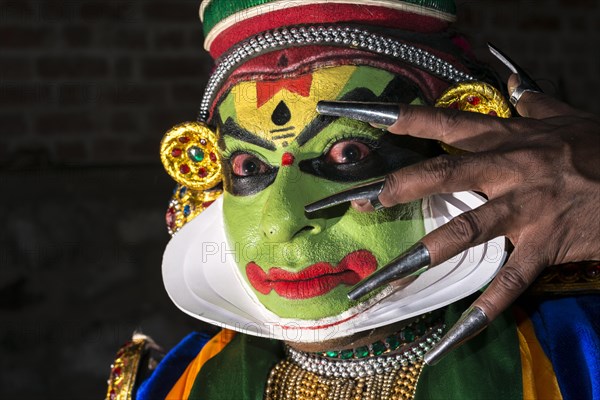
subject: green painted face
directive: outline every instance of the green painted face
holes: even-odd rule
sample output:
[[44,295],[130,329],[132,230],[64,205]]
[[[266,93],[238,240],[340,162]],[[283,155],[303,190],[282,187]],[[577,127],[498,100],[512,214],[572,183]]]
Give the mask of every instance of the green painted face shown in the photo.
[[[235,249],[237,263],[243,276],[266,307],[281,317],[304,319],[318,319],[340,314],[355,305],[346,296],[350,287],[384,265],[422,237],[424,230],[419,202],[370,213],[358,213],[348,206],[341,206],[313,215],[304,212],[305,205],[359,183],[379,176],[415,160],[417,154],[397,141],[403,139],[356,121],[317,116],[315,108],[317,101],[339,99],[350,100],[381,101],[398,80],[388,72],[369,67],[342,66],[322,69],[298,77],[271,82],[243,82],[236,85],[219,105],[221,143],[225,170],[224,221],[230,247]],[[409,90],[405,82],[402,101],[418,101],[414,88]]]

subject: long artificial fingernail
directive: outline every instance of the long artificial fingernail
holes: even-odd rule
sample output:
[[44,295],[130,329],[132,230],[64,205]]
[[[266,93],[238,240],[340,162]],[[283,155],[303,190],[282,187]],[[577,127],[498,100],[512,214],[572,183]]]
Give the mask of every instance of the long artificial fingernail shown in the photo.
[[424,356],[425,362],[429,365],[435,365],[447,354],[481,332],[489,323],[487,316],[479,307],[471,307],[464,313],[459,320],[438,343],[431,348]]
[[399,116],[399,106],[395,104],[360,102],[326,101],[320,101],[317,105],[316,111],[322,115],[345,117],[381,126],[387,127],[395,123]]
[[357,284],[348,294],[349,300],[357,300],[367,294],[378,288],[396,280],[406,277],[416,272],[425,267],[429,266],[430,262],[430,255],[428,250],[423,243],[418,242],[402,254],[393,260],[385,266]]
[[498,48],[491,43],[488,42],[488,47],[491,53],[514,73],[519,77],[520,83],[519,87],[521,87],[526,90],[536,91],[539,92],[543,92],[542,90],[528,74],[517,64]]
[[368,184],[355,187],[335,194],[309,204],[304,207],[306,212],[313,212],[351,201],[365,199],[375,205],[379,202],[378,197],[382,191],[385,184],[385,178]]

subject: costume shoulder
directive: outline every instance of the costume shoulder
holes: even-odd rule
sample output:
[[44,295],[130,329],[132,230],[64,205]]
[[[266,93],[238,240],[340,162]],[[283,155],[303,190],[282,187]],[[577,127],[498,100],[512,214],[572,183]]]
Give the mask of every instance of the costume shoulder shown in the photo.
[[234,336],[233,331],[223,330],[214,335],[201,332],[195,332],[190,334],[165,355],[158,345],[149,337],[137,334],[118,351],[115,361],[111,367],[111,372],[108,384],[107,399],[114,400],[184,398],[181,393],[186,387],[186,380],[199,371],[204,362],[219,352]]

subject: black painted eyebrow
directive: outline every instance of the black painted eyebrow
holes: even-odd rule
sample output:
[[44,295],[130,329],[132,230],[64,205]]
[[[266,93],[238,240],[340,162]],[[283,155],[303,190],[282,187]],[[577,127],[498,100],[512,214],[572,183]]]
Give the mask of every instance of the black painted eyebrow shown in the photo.
[[236,139],[252,144],[259,146],[268,150],[275,151],[276,147],[274,143],[259,137],[246,130],[241,127],[230,117],[229,117],[222,127],[222,136],[229,136]]
[[[320,133],[324,129],[340,117],[322,116],[318,116],[306,126],[296,139],[299,146],[303,146],[305,144],[311,139]],[[361,87],[360,88],[356,88],[347,93],[339,100],[342,101],[356,101],[358,100],[367,102],[379,100],[378,98],[371,90]]]

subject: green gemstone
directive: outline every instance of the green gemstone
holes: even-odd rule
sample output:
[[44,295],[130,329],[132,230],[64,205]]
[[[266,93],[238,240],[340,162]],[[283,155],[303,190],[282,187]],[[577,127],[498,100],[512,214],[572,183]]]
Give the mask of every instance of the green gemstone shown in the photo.
[[188,149],[188,155],[191,160],[195,162],[200,162],[204,159],[205,155],[203,151],[198,147],[194,146]]
[[402,333],[403,337],[405,341],[411,342],[415,339],[415,335],[413,330],[410,328],[406,328]]
[[337,358],[339,354],[339,352],[337,351],[328,351],[324,354],[328,357],[333,358]]
[[397,337],[395,336],[391,336],[386,339],[387,344],[389,345],[390,350],[394,350],[398,348],[400,344],[400,343]]
[[425,333],[426,327],[424,322],[422,321],[421,321],[417,324],[416,328],[417,328],[418,335],[423,335]]
[[353,358],[353,350],[349,349],[347,350],[342,350],[340,354],[342,360],[343,359],[348,359]]
[[354,352],[355,357],[359,358],[363,358],[369,355],[369,350],[367,346],[362,346],[355,349]]
[[372,350],[374,355],[380,355],[385,352],[386,348],[384,343],[380,341],[378,341],[372,344]]

